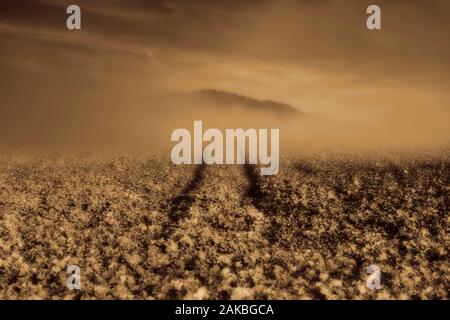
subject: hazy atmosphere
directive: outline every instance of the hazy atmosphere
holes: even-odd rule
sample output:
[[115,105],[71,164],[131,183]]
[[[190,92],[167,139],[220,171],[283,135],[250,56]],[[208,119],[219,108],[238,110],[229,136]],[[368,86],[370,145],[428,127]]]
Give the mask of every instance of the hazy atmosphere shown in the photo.
[[[343,299],[448,299],[450,231],[450,0],[401,0],[375,1],[381,11],[381,29],[369,30],[366,10],[373,1],[305,0],[276,1],[262,0],[83,0],[0,0],[0,299],[209,299],[214,300]],[[66,24],[68,4],[81,7],[81,30],[69,30]],[[194,129],[194,122],[204,129],[217,128],[208,132]]]
[[[449,100],[449,66],[450,46],[448,39],[450,4],[446,1],[383,1],[382,30],[371,32],[365,26],[367,1],[204,1],[77,1],[82,9],[82,31],[68,31],[65,26],[67,1],[7,1],[0,3],[0,32],[2,44],[0,48],[2,139],[12,144],[39,138],[43,142],[67,135],[83,136],[90,141],[100,138],[103,129],[113,131],[128,143],[125,132],[142,126],[139,137],[166,122],[167,130],[155,140],[169,143],[168,130],[173,130],[177,125],[191,126],[191,121],[180,121],[182,112],[193,114],[200,103],[186,104],[186,98],[177,99],[179,94],[209,88],[247,96],[255,99],[280,101],[319,118],[315,124],[301,123],[285,131],[284,137],[300,143],[376,145],[412,145],[429,146],[448,142],[450,123]],[[165,107],[168,103],[179,107],[171,115]],[[253,118],[244,112],[239,115],[241,120]]]

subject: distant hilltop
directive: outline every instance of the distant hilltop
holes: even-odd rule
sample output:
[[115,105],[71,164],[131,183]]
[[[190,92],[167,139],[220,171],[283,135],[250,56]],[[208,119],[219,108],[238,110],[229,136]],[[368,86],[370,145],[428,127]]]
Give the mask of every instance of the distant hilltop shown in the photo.
[[296,108],[288,104],[270,100],[260,100],[248,97],[243,95],[212,89],[203,89],[194,92],[195,95],[208,99],[212,100],[215,104],[220,105],[228,106],[237,105],[260,111],[267,111],[282,115],[302,116],[307,115]]

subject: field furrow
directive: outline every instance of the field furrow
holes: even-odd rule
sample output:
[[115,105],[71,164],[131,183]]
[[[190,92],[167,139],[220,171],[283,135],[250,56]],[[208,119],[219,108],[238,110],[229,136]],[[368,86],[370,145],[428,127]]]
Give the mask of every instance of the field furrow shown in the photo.
[[[130,159],[121,157],[101,159],[65,159],[65,161],[25,159],[19,163],[7,163],[2,167],[0,221],[0,273],[4,281],[0,282],[0,297],[16,297],[20,296],[45,298],[72,297],[121,297],[146,296],[147,266],[143,262],[150,260],[147,248],[152,239],[160,239],[165,232],[165,227],[171,223],[169,216],[164,210],[174,190],[184,190],[194,174],[193,167],[177,167],[169,164],[163,159]],[[70,264],[80,265],[83,279],[83,292],[67,292],[65,269]]]
[[[267,223],[266,217],[246,200],[248,187],[248,182],[240,167],[226,166],[207,166],[203,174],[202,182],[195,190],[188,213],[178,222],[177,227],[167,242],[165,252],[173,257],[173,261],[165,267],[167,276],[160,288],[156,291],[160,293],[158,297],[184,298],[207,297],[213,298],[248,297],[254,297],[252,275],[257,264],[264,264],[270,257],[267,251],[267,243],[262,236],[262,230]],[[256,294],[265,294],[263,290]]]
[[[166,159],[150,157],[21,158],[1,159],[0,171],[0,298],[100,299],[105,298],[186,299],[263,299],[448,298],[449,278],[449,163],[447,155],[391,157],[297,156],[284,159],[277,176],[261,176],[259,167],[248,165],[173,165]],[[81,267],[82,291],[69,291],[66,286],[66,269],[71,263]],[[382,275],[382,290],[371,290],[366,287],[367,269],[370,264],[379,265]]]
[[[449,178],[448,161],[415,157],[399,159],[339,157],[334,155],[332,159],[307,158],[287,163],[277,176],[256,178],[260,198],[265,199],[262,203],[263,210],[268,210],[277,217],[271,223],[275,226],[272,231],[274,242],[282,250],[288,250],[303,257],[304,261],[308,261],[305,268],[300,268],[298,276],[309,281],[307,293],[317,298],[355,297],[414,298],[423,298],[427,296],[442,298],[447,296],[449,266],[447,248],[449,243],[448,230],[448,210]],[[367,266],[377,264],[381,269],[385,287],[381,291],[370,292],[365,285]]]

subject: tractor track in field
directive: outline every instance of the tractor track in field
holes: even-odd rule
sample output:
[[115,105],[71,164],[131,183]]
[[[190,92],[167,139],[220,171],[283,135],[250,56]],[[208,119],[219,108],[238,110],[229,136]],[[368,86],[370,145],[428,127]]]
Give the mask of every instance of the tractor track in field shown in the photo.
[[244,167],[244,173],[248,181],[248,187],[246,191],[245,198],[246,202],[250,203],[253,207],[264,215],[268,221],[267,227],[263,231],[263,235],[272,246],[277,242],[278,237],[279,224],[277,218],[277,213],[272,211],[274,210],[269,206],[267,197],[261,189],[260,181],[261,177],[257,172],[258,168],[247,163]]
[[[219,298],[226,298],[237,297],[241,294],[238,288],[250,288],[253,282],[250,278],[236,279],[222,285],[218,285],[210,281],[218,281],[223,275],[220,270],[230,270],[231,274],[245,272],[260,259],[266,261],[271,258],[271,245],[265,237],[266,229],[270,227],[270,221],[266,215],[254,206],[262,200],[257,198],[256,194],[258,190],[255,182],[250,180],[246,172],[247,168],[240,166],[204,166],[197,169],[191,182],[186,188],[184,196],[174,198],[171,214],[176,214],[177,218],[171,222],[166,235],[166,243],[176,243],[178,250],[183,250],[183,256],[176,255],[164,269],[161,275],[162,280],[159,287],[160,298],[182,298],[186,294],[179,287],[193,276],[202,285],[208,288],[208,297]],[[243,289],[244,297],[251,298],[245,294],[249,289]],[[163,252],[170,252],[170,248],[166,247]]]
[[189,214],[189,209],[192,205],[195,200],[195,193],[203,181],[204,177],[205,165],[201,164],[202,165],[197,165],[192,178],[185,188],[180,192],[177,196],[170,200],[169,209],[170,218],[173,223],[178,223],[180,219],[184,218]]
[[[401,298],[446,299],[448,295],[448,168],[448,160],[367,160],[333,159],[291,158],[276,176],[261,176],[258,167],[253,165],[232,166],[220,165],[175,166],[160,160],[107,159],[84,164],[68,162],[58,165],[53,162],[21,165],[14,163],[0,171],[0,272],[4,280],[0,282],[0,298],[133,299],[306,299]],[[66,267],[69,263],[79,265],[82,271],[82,292],[66,291]],[[366,285],[366,267],[374,262],[382,269],[383,289],[376,292],[368,291]]]
[[205,173],[205,164],[200,164],[202,165],[197,165],[193,173],[192,177],[185,187],[174,197],[169,200],[166,209],[168,213],[169,218],[163,228],[162,238],[169,239],[174,230],[178,228],[180,221],[187,218],[189,215],[189,211],[195,201],[196,197],[196,193],[203,182]]

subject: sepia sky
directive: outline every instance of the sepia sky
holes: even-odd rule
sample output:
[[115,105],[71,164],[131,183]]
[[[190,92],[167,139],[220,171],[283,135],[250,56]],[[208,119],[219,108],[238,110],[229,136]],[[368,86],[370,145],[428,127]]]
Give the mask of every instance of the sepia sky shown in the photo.
[[[360,1],[302,0],[280,1],[250,0],[246,1],[226,0],[168,0],[86,1],[19,0],[0,2],[0,78],[2,109],[39,109],[55,105],[61,108],[61,100],[65,100],[64,108],[69,109],[107,95],[113,95],[115,100],[165,91],[186,91],[208,88],[225,90],[263,99],[271,99],[289,103],[306,112],[328,115],[343,114],[347,117],[370,117],[376,113],[397,110],[408,113],[423,112],[441,114],[448,121],[450,71],[450,2],[444,0],[422,1],[418,0]],[[377,3],[382,9],[382,31],[369,31],[366,27],[366,6]],[[82,31],[68,31],[65,26],[68,4],[79,4],[82,10]]]

